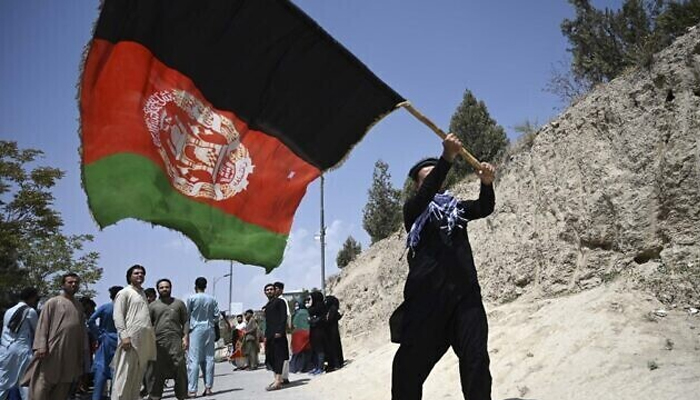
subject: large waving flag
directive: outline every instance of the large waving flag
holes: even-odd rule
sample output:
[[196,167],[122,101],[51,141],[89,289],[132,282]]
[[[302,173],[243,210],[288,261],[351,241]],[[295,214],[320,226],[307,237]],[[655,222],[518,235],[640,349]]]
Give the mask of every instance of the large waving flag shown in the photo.
[[211,259],[231,259],[272,269],[281,262],[293,216],[309,183],[331,167],[337,166],[375,123],[404,100],[292,3],[286,0],[105,0],[85,62],[80,89],[83,183],[93,215],[101,228],[130,217],[178,230],[193,240],[204,257]]

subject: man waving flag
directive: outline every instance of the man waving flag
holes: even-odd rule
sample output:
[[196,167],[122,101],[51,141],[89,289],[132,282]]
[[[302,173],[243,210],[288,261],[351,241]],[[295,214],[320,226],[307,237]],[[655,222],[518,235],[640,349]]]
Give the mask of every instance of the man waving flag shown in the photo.
[[91,211],[101,228],[130,217],[178,230],[194,241],[206,259],[231,259],[272,269],[280,264],[293,217],[309,183],[330,168],[338,165],[373,124],[405,101],[289,0],[105,0],[84,65],[80,91],[83,180]]

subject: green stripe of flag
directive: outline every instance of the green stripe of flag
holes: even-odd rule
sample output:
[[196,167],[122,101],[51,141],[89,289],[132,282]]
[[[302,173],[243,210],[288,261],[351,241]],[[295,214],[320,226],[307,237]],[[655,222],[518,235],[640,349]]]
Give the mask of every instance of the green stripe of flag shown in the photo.
[[235,259],[243,263],[261,265],[269,271],[280,264],[287,240],[287,235],[276,233],[243,221],[214,207],[189,199],[172,187],[168,178],[164,171],[147,158],[131,153],[121,153],[102,158],[84,167],[83,177],[90,207],[97,222],[103,228],[130,217],[160,225],[182,232],[194,241],[204,257],[208,259]]

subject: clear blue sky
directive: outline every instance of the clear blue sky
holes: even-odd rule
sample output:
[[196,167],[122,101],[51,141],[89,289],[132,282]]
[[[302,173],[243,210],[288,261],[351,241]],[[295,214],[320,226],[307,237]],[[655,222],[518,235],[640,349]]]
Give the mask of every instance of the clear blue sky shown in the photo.
[[[566,42],[558,27],[564,18],[574,16],[572,7],[564,0],[523,1],[519,0],[485,1],[448,0],[437,2],[394,0],[294,0],[297,4],[387,83],[445,129],[466,88],[486,103],[493,118],[506,129],[510,138],[515,138],[513,126],[526,120],[545,122],[556,115],[561,105],[556,97],[543,91],[554,65],[567,58]],[[0,4],[0,138],[17,141],[22,148],[38,148],[47,154],[41,162],[67,171],[55,192],[57,209],[64,215],[66,233],[93,233],[96,239],[88,248],[100,252],[104,276],[96,286],[99,304],[107,300],[106,287],[124,283],[124,271],[135,262],[146,266],[148,287],[162,276],[172,279],[176,297],[187,297],[197,276],[206,276],[210,280],[228,272],[228,262],[205,262],[190,241],[179,233],[131,219],[99,231],[88,210],[85,195],[81,187],[76,92],[82,50],[90,39],[92,26],[97,17],[98,0],[4,0]],[[360,223],[375,160],[388,161],[395,185],[400,186],[410,165],[418,158],[439,153],[440,143],[436,136],[401,109],[375,126],[342,166],[326,175],[326,223],[329,228],[327,255],[328,274],[336,273],[335,256],[346,236],[353,235],[367,247],[369,240]],[[319,186],[317,181],[311,185],[297,212],[283,266],[267,276],[261,268],[237,265],[234,274],[233,301],[243,302],[245,307],[259,308],[264,302],[262,287],[268,281],[283,280],[289,289],[320,287],[320,245],[313,237],[319,230]],[[225,278],[216,287],[222,310],[228,307],[228,282]],[[620,0],[592,1],[598,7],[619,7]]]

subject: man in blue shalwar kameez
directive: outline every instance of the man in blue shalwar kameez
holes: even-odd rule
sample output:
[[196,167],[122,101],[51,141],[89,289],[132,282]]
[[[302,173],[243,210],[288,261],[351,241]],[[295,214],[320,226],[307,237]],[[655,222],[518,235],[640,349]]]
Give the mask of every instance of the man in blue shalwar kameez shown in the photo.
[[[38,320],[38,315],[35,309],[39,299],[38,291],[34,288],[25,288],[20,294],[20,302],[5,312],[3,323],[2,334],[0,338],[0,400],[6,400],[11,389],[17,390],[19,380],[21,379],[30,363],[32,356],[32,346]],[[20,393],[23,400],[28,399],[28,388],[21,388]]]
[[[118,286],[111,286],[109,290],[111,302],[99,306],[91,316],[88,321],[91,336],[98,341],[98,347],[95,355],[92,369],[94,374],[94,387],[92,400],[101,400],[105,387],[106,381],[112,378],[110,366],[116,350],[118,337],[113,318],[113,301],[116,295],[124,287]],[[99,318],[99,327],[95,324]]]
[[218,324],[219,314],[218,304],[213,297],[205,293],[207,281],[204,277],[200,277],[195,280],[195,289],[196,293],[187,299],[187,310],[190,317],[190,343],[188,354],[188,389],[190,397],[196,396],[197,391],[199,370],[203,370],[205,388],[204,395],[213,395],[212,389],[214,377],[215,325]]

